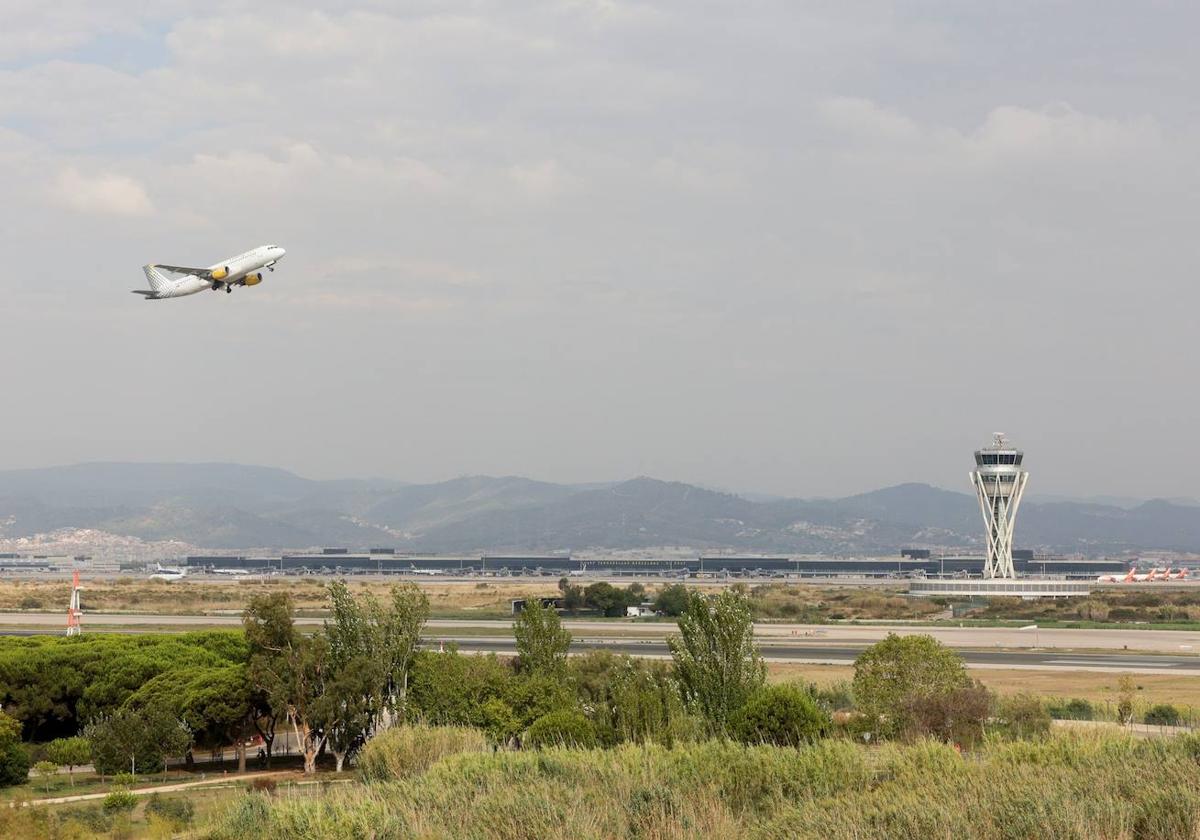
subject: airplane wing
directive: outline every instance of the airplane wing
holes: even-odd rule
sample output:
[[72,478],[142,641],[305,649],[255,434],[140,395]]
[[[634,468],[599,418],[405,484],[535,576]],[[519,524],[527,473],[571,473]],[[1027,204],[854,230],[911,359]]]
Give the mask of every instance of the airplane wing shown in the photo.
[[178,274],[187,274],[206,278],[210,276],[210,270],[203,268],[196,268],[166,265],[156,263],[154,267],[170,272]]

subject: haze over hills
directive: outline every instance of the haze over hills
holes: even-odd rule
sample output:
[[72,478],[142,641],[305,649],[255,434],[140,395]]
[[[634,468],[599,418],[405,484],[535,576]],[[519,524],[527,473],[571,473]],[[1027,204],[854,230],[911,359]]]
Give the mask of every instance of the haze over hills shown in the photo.
[[[300,549],[331,545],[361,548],[378,545],[429,552],[527,551],[648,548],[667,546],[752,552],[891,554],[906,546],[979,547],[981,523],[974,497],[913,482],[840,499],[754,499],[685,484],[645,478],[600,485],[562,485],[515,477],[465,477],[427,485],[377,479],[313,481],[280,469],[230,464],[156,464],[96,463],[43,469],[0,471],[0,538],[11,539],[71,529],[87,529],[150,541],[177,541],[213,550],[252,548]],[[1200,550],[1200,507],[1155,500],[1130,506],[1068,501],[1023,504],[1018,525],[1018,545],[1040,549],[1097,554],[1139,550]]]

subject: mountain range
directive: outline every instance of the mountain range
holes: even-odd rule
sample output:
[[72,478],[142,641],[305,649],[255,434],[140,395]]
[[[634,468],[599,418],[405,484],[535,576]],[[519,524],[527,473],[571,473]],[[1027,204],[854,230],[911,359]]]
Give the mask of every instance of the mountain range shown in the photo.
[[[980,548],[983,528],[974,497],[914,482],[838,499],[788,499],[743,496],[644,477],[611,484],[563,485],[515,477],[469,476],[426,485],[374,479],[321,481],[306,479],[281,469],[231,464],[90,463],[52,468],[0,471],[0,540],[27,537],[70,529],[86,529],[149,541],[174,540],[214,550],[389,546],[402,550],[451,553],[679,547],[764,553],[893,554],[903,547]],[[1200,551],[1200,506],[1156,499],[1132,506],[1081,501],[1025,502],[1016,526],[1019,547],[1097,555],[1143,550]]]

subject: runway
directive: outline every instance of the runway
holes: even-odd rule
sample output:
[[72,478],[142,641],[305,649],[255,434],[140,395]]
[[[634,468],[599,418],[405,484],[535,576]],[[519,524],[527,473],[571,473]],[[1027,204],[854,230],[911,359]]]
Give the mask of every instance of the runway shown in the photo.
[[[882,625],[810,625],[765,623],[755,625],[756,637],[764,655],[769,661],[849,665],[862,650],[890,634],[928,634],[959,651],[971,667],[1071,671],[1112,671],[1200,675],[1200,633],[1189,631],[1148,630],[1105,630],[923,626],[902,624]],[[671,621],[567,620],[562,623],[574,636],[573,652],[597,649],[648,657],[666,657],[669,653],[664,639],[678,628]],[[84,632],[165,632],[240,627],[240,615],[232,612],[215,615],[182,615],[95,613],[84,615]],[[515,654],[510,620],[480,619],[433,619],[427,623],[425,636],[430,646],[453,642],[462,650]],[[64,625],[64,617],[58,613],[0,612],[0,635],[57,634]],[[325,618],[297,617],[299,626],[318,627]]]
[[[1001,650],[959,649],[959,653],[971,668],[1148,673],[1168,673],[1183,676],[1200,676],[1200,657],[1192,656],[1065,652],[1053,649]],[[767,661],[839,665],[851,665],[866,646],[806,644],[766,642],[760,644],[760,650]],[[642,657],[666,658],[670,655],[665,641],[653,639],[634,640],[586,637],[573,639],[571,653],[599,650]],[[494,653],[513,656],[516,652],[513,640],[499,638],[460,637],[430,635],[427,648],[455,643],[461,652]]]

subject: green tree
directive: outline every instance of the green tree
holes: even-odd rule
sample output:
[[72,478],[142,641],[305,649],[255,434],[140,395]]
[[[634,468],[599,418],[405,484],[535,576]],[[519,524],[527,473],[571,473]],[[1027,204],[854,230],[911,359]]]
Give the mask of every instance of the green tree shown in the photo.
[[883,733],[896,733],[908,727],[914,703],[972,687],[962,657],[929,635],[898,636],[890,633],[885,639],[868,648],[856,659],[854,667],[853,693],[858,710],[874,720]]
[[690,596],[689,591],[683,584],[672,584],[662,588],[657,594],[654,603],[655,610],[671,617],[678,617],[686,610]]
[[59,768],[57,764],[51,761],[42,760],[33,765],[33,769],[44,782],[47,794],[50,792],[50,781],[57,773]]
[[126,707],[138,710],[154,704],[168,709],[186,724],[193,735],[194,745],[216,751],[233,744],[239,772],[246,772],[246,741],[255,729],[255,722],[265,702],[251,686],[245,664],[212,667],[201,666],[175,669],[155,677],[126,700]]
[[501,745],[509,744],[515,736],[521,732],[521,723],[516,714],[506,701],[498,698],[494,698],[485,702],[480,708],[480,724],[487,733],[490,741],[494,744]]
[[12,741],[0,742],[0,787],[19,785],[27,782],[31,763],[31,759],[28,751],[20,741]]
[[320,727],[335,758],[337,772],[341,771],[347,758],[361,746],[377,723],[384,708],[384,695],[388,664],[383,658],[382,613],[372,598],[365,608],[351,596],[345,584],[341,581],[330,584],[331,618],[324,623],[323,632],[328,648],[323,690],[313,705],[315,723]]
[[713,732],[725,735],[730,716],[746,702],[750,695],[765,683],[766,666],[753,641],[753,628],[750,604],[745,595],[734,590],[726,590],[715,596],[690,598],[686,610],[678,619],[680,633],[667,639],[674,662],[674,672],[685,702],[699,711]]
[[570,682],[574,684],[580,705],[593,724],[599,742],[606,746],[627,742],[641,743],[651,741],[668,745],[690,733],[692,719],[686,714],[676,681],[672,677],[669,665],[662,661],[639,659],[606,651],[590,651],[569,661]]
[[385,670],[384,699],[386,708],[393,718],[404,720],[407,716],[407,700],[409,681],[423,630],[430,613],[429,601],[424,592],[415,584],[407,583],[392,588],[390,609],[380,618],[382,654]]
[[539,598],[529,598],[514,622],[514,633],[518,655],[518,666],[523,673],[553,676],[563,674],[571,641],[571,634],[564,628],[556,611],[551,607],[543,606]]
[[304,759],[304,773],[315,773],[317,756],[325,744],[326,736],[321,726],[322,702],[330,644],[323,634],[304,636],[295,629],[293,602],[287,593],[271,593],[252,597],[243,615],[243,624],[249,644],[249,677],[252,685],[266,696],[268,704],[276,716],[286,719],[291,726]]
[[409,674],[429,608],[427,597],[414,584],[392,587],[390,601],[385,608],[369,595],[360,602],[352,597],[344,583],[338,582],[330,585],[331,617],[324,625],[323,634],[329,645],[323,692],[313,705],[315,719],[325,735],[339,771],[374,731],[405,714]]
[[564,577],[559,579],[558,586],[559,590],[563,597],[563,608],[572,613],[576,612],[585,605],[585,599],[582,587],[570,583],[568,578]]
[[514,681],[513,671],[493,654],[464,656],[451,647],[445,651],[421,651],[414,660],[409,704],[414,715],[433,725],[442,726],[483,726],[483,721],[479,717],[481,708],[492,699],[505,699],[509,684]]
[[83,736],[89,743],[94,766],[100,775],[110,775],[127,771],[135,776],[138,771],[155,772],[164,768],[165,758],[183,755],[191,743],[191,734],[184,723],[162,704],[153,704],[139,710],[123,708],[109,716],[99,718],[85,726]]
[[180,668],[245,663],[247,652],[246,638],[241,632],[215,631],[197,633],[144,635],[94,634],[70,638],[62,637],[0,638],[0,703],[7,712],[22,721],[24,739],[42,742],[77,734],[85,721],[115,712],[139,688],[158,675]]
[[748,744],[772,744],[795,747],[818,740],[827,730],[830,723],[829,717],[820,707],[810,693],[797,686],[784,684],[764,687],[755,692],[742,707],[731,716],[730,731],[739,740]]
[[60,738],[50,742],[46,749],[47,757],[58,766],[67,768],[70,783],[73,787],[73,771],[75,767],[89,763],[91,759],[90,745],[86,738],[76,736],[68,738]]
[[21,724],[17,719],[0,710],[0,787],[27,783],[30,766],[30,756],[21,741]]
[[627,590],[623,590],[604,581],[600,581],[587,586],[584,591],[585,603],[589,606],[602,611],[606,617],[618,617],[625,615],[626,607],[640,603],[640,596],[634,594]]

